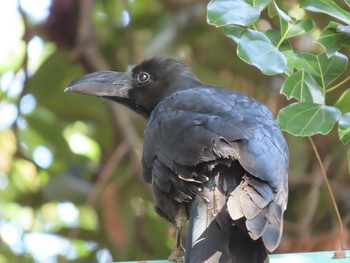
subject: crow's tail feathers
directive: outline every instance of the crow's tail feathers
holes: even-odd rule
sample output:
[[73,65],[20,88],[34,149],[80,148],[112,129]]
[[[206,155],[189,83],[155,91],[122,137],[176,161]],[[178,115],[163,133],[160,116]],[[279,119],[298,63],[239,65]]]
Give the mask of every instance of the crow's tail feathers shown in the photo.
[[197,198],[193,204],[191,210],[187,244],[186,250],[185,263],[262,263],[266,261],[267,256],[265,247],[260,237],[258,240],[252,240],[246,229],[244,220],[235,221],[235,226],[229,215],[225,206],[221,206],[220,211],[216,214],[214,210],[212,200],[208,200],[201,198]]
[[[249,262],[254,263],[260,263],[267,262],[267,255],[265,246],[261,238],[257,240],[253,240],[245,230],[241,230],[245,227],[245,222],[236,222],[237,227],[235,226],[230,229],[230,241],[229,239],[230,249],[229,247],[231,260],[226,262],[239,263]],[[242,224],[243,227],[238,227],[238,224]]]

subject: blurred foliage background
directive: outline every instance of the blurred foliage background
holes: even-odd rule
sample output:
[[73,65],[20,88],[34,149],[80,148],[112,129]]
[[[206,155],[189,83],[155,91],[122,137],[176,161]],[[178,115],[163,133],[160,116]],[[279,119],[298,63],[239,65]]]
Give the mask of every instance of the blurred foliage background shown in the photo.
[[[39,0],[8,1],[9,6],[1,8],[1,41],[3,45],[0,56],[0,262],[99,262],[138,259],[166,259],[174,243],[174,229],[154,212],[150,187],[142,181],[140,167],[142,136],[145,120],[120,106],[96,99],[62,92],[69,82],[88,72],[107,69],[123,71],[147,57],[161,55],[178,57],[191,67],[202,81],[209,84],[225,86],[244,92],[264,102],[275,113],[288,102],[279,93],[282,77],[267,77],[237,58],[234,42],[206,22],[206,7],[208,2],[203,0],[97,0]],[[283,239],[277,252],[332,250],[338,248],[340,240],[336,218],[316,159],[307,138],[297,138],[286,134],[290,149],[290,194]],[[345,242],[349,249],[350,205],[350,180],[346,155],[347,147],[342,145],[335,131],[327,136],[314,136],[335,193],[346,231]],[[312,42],[314,35],[307,34],[292,43],[303,51],[317,52],[322,48]],[[279,7],[289,13],[298,12],[298,0],[278,1]],[[330,21],[325,15],[307,13],[322,29]]]

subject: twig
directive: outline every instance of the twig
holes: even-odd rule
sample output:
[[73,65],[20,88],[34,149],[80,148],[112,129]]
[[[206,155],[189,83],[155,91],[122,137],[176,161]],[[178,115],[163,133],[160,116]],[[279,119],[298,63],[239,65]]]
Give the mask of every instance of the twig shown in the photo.
[[104,187],[108,182],[111,176],[122,159],[128,152],[130,150],[130,146],[128,143],[124,142],[123,143],[119,145],[108,160],[106,164],[104,165],[102,170],[98,177],[98,178],[93,188],[86,201],[86,205],[89,206],[94,206],[94,203],[95,204],[99,194]]
[[336,85],[326,90],[326,93],[330,92],[338,88],[349,80],[350,80],[350,76],[349,76]]
[[310,137],[308,137],[310,142],[318,161],[321,168],[322,174],[323,176],[330,195],[333,206],[338,220],[339,224],[341,239],[341,248],[344,252],[345,249],[344,240],[344,232],[342,219],[336,202],[332,189],[330,184],[324,167],[320,156],[316,146],[312,138]]
[[[99,194],[108,182],[116,168],[118,166],[122,159],[127,153],[130,149],[130,147],[128,143],[124,142],[123,143],[119,145],[107,161],[97,178],[97,180],[93,187],[93,188],[86,200],[85,205],[88,206],[93,207],[95,204],[99,196]],[[74,239],[79,235],[80,230],[79,226],[78,228],[73,229],[69,235],[69,239],[73,240]]]
[[300,227],[298,227],[299,231],[298,232],[301,237],[302,234],[303,238],[308,238],[310,237],[310,231],[308,231],[312,222],[312,220],[316,211],[317,206],[319,202],[319,197],[320,189],[322,182],[322,177],[319,177],[317,173],[318,173],[319,169],[314,167],[312,175],[312,181],[308,198],[307,202],[308,204],[308,208],[300,223]]

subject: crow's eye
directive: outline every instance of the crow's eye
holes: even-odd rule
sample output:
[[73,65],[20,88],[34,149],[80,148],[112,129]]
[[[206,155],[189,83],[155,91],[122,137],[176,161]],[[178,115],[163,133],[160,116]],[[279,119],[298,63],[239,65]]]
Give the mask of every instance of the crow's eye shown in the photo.
[[146,72],[140,72],[137,76],[137,81],[140,83],[144,83],[150,80],[150,75]]

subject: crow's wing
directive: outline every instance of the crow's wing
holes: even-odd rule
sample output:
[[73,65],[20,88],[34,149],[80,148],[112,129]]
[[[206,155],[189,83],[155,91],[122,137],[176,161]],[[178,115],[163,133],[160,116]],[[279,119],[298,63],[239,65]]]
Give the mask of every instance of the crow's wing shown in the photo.
[[147,182],[152,182],[153,186],[170,195],[178,202],[188,202],[191,198],[191,193],[196,194],[196,188],[186,192],[186,187],[189,183],[203,181],[195,171],[195,167],[205,163],[215,165],[216,161],[231,160],[238,160],[241,165],[247,172],[240,184],[228,196],[227,207],[230,215],[233,220],[246,217],[246,226],[250,235],[254,240],[262,237],[266,247],[271,251],[276,248],[281,238],[283,213],[286,208],[288,187],[287,185],[288,151],[285,140],[278,126],[269,110],[259,102],[241,93],[221,88],[201,87],[176,92],[162,101],[153,111],[145,131],[144,145],[142,165],[144,178]]

